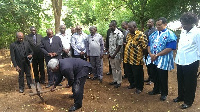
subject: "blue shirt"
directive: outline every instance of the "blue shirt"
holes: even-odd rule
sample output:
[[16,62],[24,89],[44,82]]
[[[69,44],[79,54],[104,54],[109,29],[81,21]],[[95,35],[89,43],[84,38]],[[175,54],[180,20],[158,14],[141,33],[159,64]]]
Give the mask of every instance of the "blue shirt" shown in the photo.
[[[170,49],[175,50],[176,48],[176,42],[177,38],[175,34],[171,31],[167,29],[165,29],[161,32],[157,31],[153,33],[149,36],[149,41],[148,46],[150,46],[150,50],[152,54],[157,54],[167,48],[172,48]],[[167,54],[162,56],[160,56],[152,63],[158,66],[156,67],[159,68],[163,70],[170,70],[174,69],[173,55],[173,51],[171,51]],[[150,56],[147,57],[150,58]]]

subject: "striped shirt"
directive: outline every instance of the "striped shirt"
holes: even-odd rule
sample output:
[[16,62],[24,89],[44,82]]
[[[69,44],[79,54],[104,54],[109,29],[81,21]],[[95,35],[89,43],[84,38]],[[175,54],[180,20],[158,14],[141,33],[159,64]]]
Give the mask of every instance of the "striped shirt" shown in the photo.
[[[170,46],[167,44],[171,43],[174,44],[173,41],[176,42],[177,37],[176,36],[173,32],[167,29],[159,35],[159,31],[157,31],[153,33],[149,36],[149,42],[150,50],[152,54],[157,54],[167,48],[169,48],[166,46]],[[158,57],[153,63],[153,64],[157,65],[157,68],[159,68],[163,70],[170,70],[174,69],[173,52],[174,51],[170,51],[168,54],[161,56]],[[149,55],[148,57],[150,57]]]
[[145,34],[144,36],[144,33],[140,31],[136,30],[138,31],[135,31],[135,36],[134,34],[130,34],[130,32],[127,36],[127,40],[126,38],[127,43],[125,47],[124,56],[124,63],[128,63],[132,65],[142,65],[144,64],[143,59],[143,49],[146,49],[147,47],[147,38]]

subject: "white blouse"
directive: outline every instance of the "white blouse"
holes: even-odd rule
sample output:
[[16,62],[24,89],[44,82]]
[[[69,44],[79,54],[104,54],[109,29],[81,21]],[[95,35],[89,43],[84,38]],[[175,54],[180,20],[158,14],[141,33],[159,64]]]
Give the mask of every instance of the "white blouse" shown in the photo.
[[198,60],[200,60],[200,29],[196,27],[194,27],[188,32],[185,31],[187,30],[182,30],[181,34],[180,35],[180,39],[178,44],[178,48],[175,60],[175,63],[179,65],[188,65]]

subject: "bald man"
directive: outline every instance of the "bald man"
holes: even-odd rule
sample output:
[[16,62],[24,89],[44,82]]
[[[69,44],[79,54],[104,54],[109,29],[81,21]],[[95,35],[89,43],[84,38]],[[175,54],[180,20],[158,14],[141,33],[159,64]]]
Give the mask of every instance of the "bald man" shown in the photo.
[[28,59],[28,58],[32,58],[33,52],[30,47],[28,42],[24,41],[24,36],[22,32],[17,32],[16,35],[17,41],[16,41],[10,45],[10,50],[11,60],[13,64],[16,69],[16,70],[19,74],[18,83],[19,81],[19,92],[22,93],[24,92],[24,72],[26,75],[27,84],[30,90],[31,87],[30,85],[31,83],[30,66]]
[[[54,58],[61,59],[62,57],[61,58],[61,53],[63,49],[62,42],[60,38],[60,37],[54,35],[52,29],[48,29],[46,30],[47,36],[42,39],[41,44],[41,48],[45,56],[46,65],[47,65],[50,59]],[[48,85],[46,86],[47,88],[53,85],[55,80],[56,80],[56,76],[47,68],[48,78]]]

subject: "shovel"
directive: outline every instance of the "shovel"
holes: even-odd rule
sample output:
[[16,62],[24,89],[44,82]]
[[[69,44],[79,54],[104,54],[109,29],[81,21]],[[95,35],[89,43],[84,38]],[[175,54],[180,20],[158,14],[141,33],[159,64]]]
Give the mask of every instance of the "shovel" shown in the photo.
[[[43,105],[45,103],[44,100],[40,94],[41,88],[39,82],[37,82],[36,84],[33,70],[32,63],[32,58],[28,58],[29,62],[30,60],[31,75],[32,80],[32,84],[30,84],[32,90],[32,94],[37,94],[42,101]],[[31,94],[30,92],[29,94]]]

